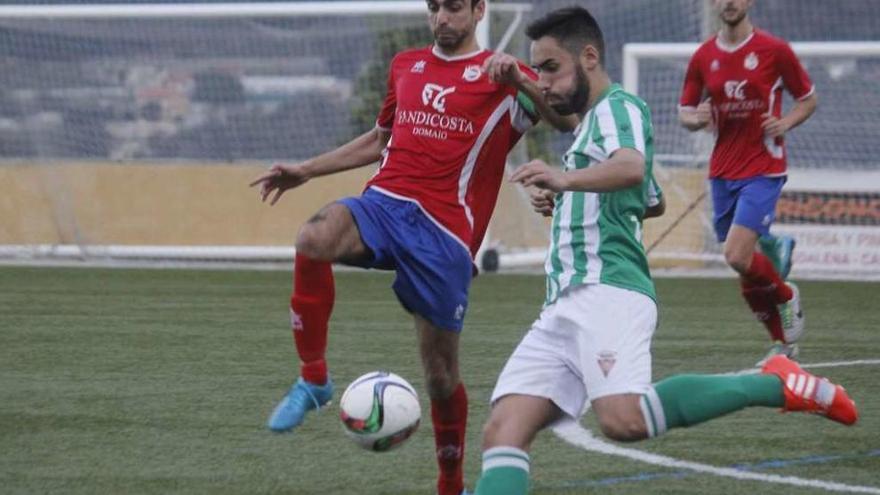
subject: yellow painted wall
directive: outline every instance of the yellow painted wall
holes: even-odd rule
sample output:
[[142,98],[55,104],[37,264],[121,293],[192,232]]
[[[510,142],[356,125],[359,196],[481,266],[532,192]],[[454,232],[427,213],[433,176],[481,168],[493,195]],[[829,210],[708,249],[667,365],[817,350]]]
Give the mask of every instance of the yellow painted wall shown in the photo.
[[[257,189],[247,187],[249,183],[267,168],[265,164],[126,164],[82,163],[0,165],[0,244],[233,245],[291,246],[300,226],[322,206],[340,197],[358,194],[375,170],[373,166],[318,179],[287,193],[275,207],[260,203]],[[532,212],[527,199],[510,184],[503,184],[490,232],[493,241],[507,247],[544,248],[548,242],[549,223]],[[649,246],[705,186],[704,172],[700,170],[669,169],[661,181],[668,204],[666,216],[645,222],[645,245]],[[695,211],[686,217],[656,251],[703,252],[706,241],[699,214]],[[655,266],[665,265],[661,259]]]
[[257,190],[248,187],[248,183],[266,169],[266,165],[163,164],[63,163],[47,165],[25,164],[0,166],[0,244],[21,244],[60,243],[174,245],[291,245],[298,227],[321,206],[342,196],[358,194],[375,168],[369,167],[314,181],[287,193],[274,208],[260,202]]

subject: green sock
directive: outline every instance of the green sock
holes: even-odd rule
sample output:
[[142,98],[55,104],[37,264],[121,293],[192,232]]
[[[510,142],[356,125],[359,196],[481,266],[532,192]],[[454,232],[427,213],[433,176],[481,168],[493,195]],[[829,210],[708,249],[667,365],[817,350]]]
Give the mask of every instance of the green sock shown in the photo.
[[648,428],[650,437],[657,436],[672,428],[692,426],[751,406],[780,407],[784,405],[783,385],[775,375],[752,374],[748,375],[720,376],[716,375],[678,375],[663,380],[655,384],[649,392],[642,397],[641,404]]
[[483,452],[483,472],[477,483],[474,495],[524,495],[528,494],[529,472],[529,455],[520,449],[512,447],[493,447]]

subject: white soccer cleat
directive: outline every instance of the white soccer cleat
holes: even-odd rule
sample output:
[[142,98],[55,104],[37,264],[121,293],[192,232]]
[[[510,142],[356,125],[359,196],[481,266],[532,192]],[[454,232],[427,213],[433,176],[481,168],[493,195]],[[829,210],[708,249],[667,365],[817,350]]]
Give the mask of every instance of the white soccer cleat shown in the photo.
[[786,344],[792,344],[798,341],[802,337],[805,330],[804,317],[800,301],[799,290],[796,284],[789,282],[787,284],[791,289],[793,294],[790,300],[778,305],[778,309],[782,322],[782,326]]

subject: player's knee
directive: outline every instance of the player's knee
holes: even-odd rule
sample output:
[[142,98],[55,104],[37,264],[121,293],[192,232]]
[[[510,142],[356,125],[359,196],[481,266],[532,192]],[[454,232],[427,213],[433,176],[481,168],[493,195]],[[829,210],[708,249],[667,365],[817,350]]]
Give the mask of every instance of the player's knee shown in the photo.
[[484,451],[490,448],[501,446],[512,447],[527,450],[529,447],[535,432],[527,431],[523,430],[522,425],[515,424],[514,418],[507,417],[503,414],[499,414],[498,410],[494,410],[483,427],[482,434],[482,448]]
[[609,416],[599,417],[600,428],[605,436],[613,440],[623,442],[631,442],[645,439],[648,435],[646,426],[643,419],[638,415],[622,415],[620,416]]
[[725,260],[729,266],[739,273],[745,273],[748,271],[751,261],[751,255],[743,250],[737,249],[733,247],[726,246],[724,252]]
[[503,427],[503,420],[495,414],[491,414],[489,418],[484,425],[482,431],[482,435],[483,441],[482,446],[484,450],[491,448],[500,444],[500,433]]
[[331,243],[323,236],[320,228],[310,224],[305,224],[298,233],[295,246],[298,253],[313,259],[330,261],[327,256],[333,253]]
[[426,386],[429,397],[433,400],[442,400],[446,399],[454,393],[458,384],[452,374],[442,367],[429,367],[426,371]]

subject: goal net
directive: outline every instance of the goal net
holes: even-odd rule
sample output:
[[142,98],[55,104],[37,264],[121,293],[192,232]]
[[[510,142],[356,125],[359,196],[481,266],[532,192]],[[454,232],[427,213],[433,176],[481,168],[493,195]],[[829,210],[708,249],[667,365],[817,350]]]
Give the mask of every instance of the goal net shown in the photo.
[[[294,162],[328,151],[373,127],[386,90],[387,69],[393,55],[401,50],[430,44],[426,3],[417,1],[344,2],[15,5],[0,6],[0,198],[0,261],[58,260],[136,260],[152,263],[205,260],[290,262],[295,231],[318,208],[339,197],[357,194],[376,168],[369,167],[307,184],[270,209],[246,185],[274,161]],[[491,8],[489,20],[481,23],[477,33],[482,46],[512,45],[506,26],[520,24],[531,5],[512,3]]]
[[[319,207],[341,196],[357,194],[375,169],[370,167],[311,182],[269,209],[245,185],[275,160],[296,161],[328,150],[372,127],[384,94],[387,65],[396,51],[430,43],[423,0],[407,1],[333,1],[261,3],[1,5],[0,14],[0,262],[69,259],[92,261],[138,260],[153,263],[205,261],[290,263],[295,230]],[[866,247],[877,246],[877,163],[872,159],[877,125],[872,113],[879,85],[875,51],[803,54],[820,93],[820,110],[789,138],[793,174],[781,204],[779,228],[791,231],[799,240],[796,270],[809,266],[832,266],[836,273],[852,273],[854,257],[862,274],[871,257]],[[634,79],[639,94],[651,105],[657,129],[658,175],[670,205],[666,217],[645,224],[652,266],[697,269],[718,265],[719,249],[708,225],[709,201],[696,201],[705,188],[705,160],[712,143],[710,135],[688,134],[677,126],[675,108],[690,44],[706,37],[714,17],[706,0],[589,0],[584,3],[602,24],[606,38],[607,69],[614,80]],[[876,32],[869,2],[853,0],[845,10],[822,0],[779,0],[754,4],[755,24],[794,41],[871,39]],[[541,266],[548,237],[548,224],[530,211],[525,190],[504,186],[485,246],[500,257],[501,267]],[[527,22],[551,9],[569,5],[570,0],[492,1],[479,33],[480,43],[528,59]],[[510,169],[536,156],[555,164],[573,139],[541,125],[528,133],[509,159]],[[626,43],[649,43],[655,51],[623,53]]]

